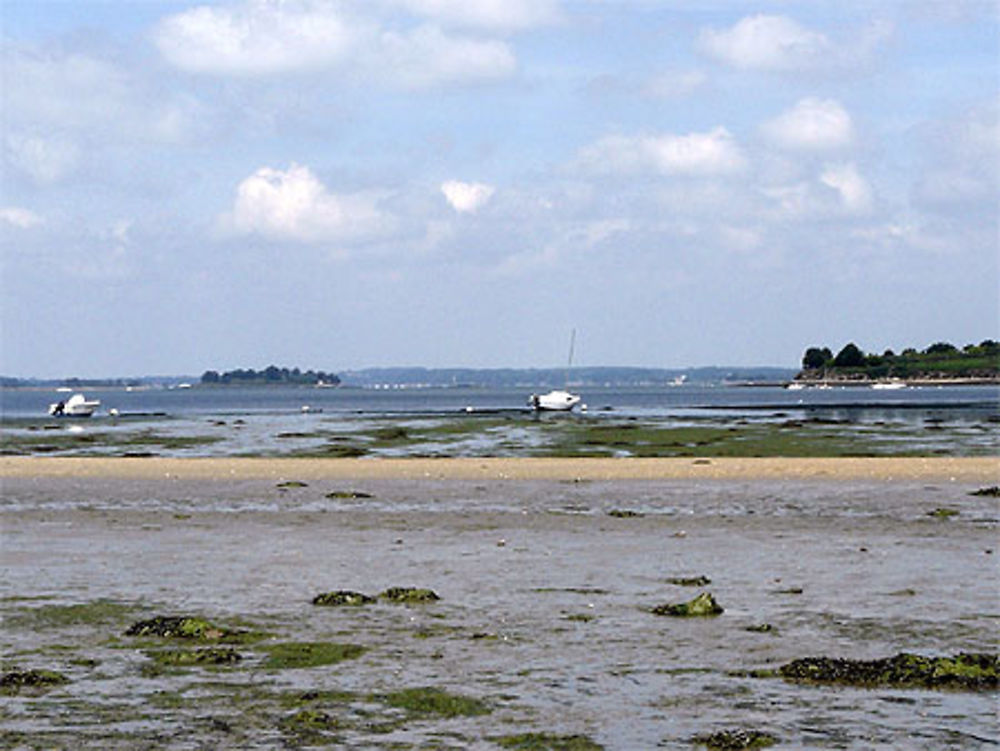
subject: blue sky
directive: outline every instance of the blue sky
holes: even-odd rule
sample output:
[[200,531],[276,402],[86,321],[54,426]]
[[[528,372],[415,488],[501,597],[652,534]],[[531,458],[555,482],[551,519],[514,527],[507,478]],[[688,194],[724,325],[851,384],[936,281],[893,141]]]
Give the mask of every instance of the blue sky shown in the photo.
[[255,0],[204,2],[3,0],[0,9],[2,95],[0,215],[3,302],[0,373],[39,377],[162,374],[278,364],[332,370],[388,365],[532,367],[562,364],[573,327],[579,364],[651,366],[797,364],[806,346],[856,343],[869,352],[948,341],[961,345],[998,336],[998,192],[1000,165],[1000,36],[995,2],[926,0],[830,3],[649,0]]

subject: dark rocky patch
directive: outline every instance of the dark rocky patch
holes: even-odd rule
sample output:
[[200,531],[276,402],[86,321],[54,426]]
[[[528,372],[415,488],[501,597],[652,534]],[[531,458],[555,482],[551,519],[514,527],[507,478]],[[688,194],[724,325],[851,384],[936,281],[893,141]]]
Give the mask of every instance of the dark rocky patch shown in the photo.
[[407,587],[391,587],[380,593],[379,598],[392,602],[406,604],[413,604],[426,603],[440,600],[439,595],[432,590],[423,588]]
[[702,745],[714,751],[740,751],[746,749],[756,749],[770,747],[778,741],[773,735],[758,730],[735,729],[727,729],[704,735],[697,736],[691,740],[696,744]]
[[685,603],[669,604],[660,605],[652,609],[653,614],[662,616],[685,617],[707,617],[720,615],[724,610],[710,593],[702,592],[695,598]]
[[712,583],[709,577],[702,575],[691,577],[671,577],[666,579],[666,582],[678,586],[692,586],[696,587],[701,586],[706,586]]
[[3,673],[0,677],[0,695],[14,695],[25,691],[37,693],[69,682],[68,678],[62,674],[55,671],[48,670],[30,669],[24,670],[15,668]]
[[312,599],[312,604],[320,606],[360,606],[376,602],[376,598],[358,592],[342,590],[318,594]]
[[1000,656],[983,653],[961,653],[952,657],[929,657],[907,653],[900,653],[892,657],[873,660],[860,660],[817,657],[799,659],[782,666],[776,671],[779,676],[793,682],[846,685],[872,688],[878,687],[975,690],[997,690]]

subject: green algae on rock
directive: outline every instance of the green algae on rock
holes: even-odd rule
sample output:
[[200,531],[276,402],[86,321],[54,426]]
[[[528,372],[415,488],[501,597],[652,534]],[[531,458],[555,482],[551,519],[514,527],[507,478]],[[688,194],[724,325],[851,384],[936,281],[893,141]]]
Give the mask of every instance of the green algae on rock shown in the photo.
[[702,592],[695,598],[685,603],[669,604],[660,605],[652,609],[653,614],[657,615],[679,617],[707,617],[720,615],[724,610],[710,593]]
[[693,743],[704,746],[713,751],[741,751],[745,749],[757,749],[769,747],[775,744],[778,740],[772,735],[761,731],[741,729],[727,729],[704,735],[697,736],[692,739]]
[[325,494],[325,498],[333,500],[360,500],[374,498],[371,494],[365,492],[348,490],[337,490]]
[[490,705],[479,699],[450,693],[434,687],[416,687],[383,694],[372,695],[371,699],[416,715],[435,715],[443,717],[475,716],[488,714],[493,711]]
[[20,669],[14,668],[3,673],[0,677],[0,695],[15,695],[25,691],[31,693],[40,693],[56,686],[68,683],[69,679],[62,674],[52,670],[36,669]]
[[417,604],[437,601],[441,599],[438,594],[432,590],[424,588],[406,587],[391,587],[379,594],[379,598],[392,602],[406,604]]
[[146,655],[161,665],[181,667],[192,666],[214,666],[235,664],[243,659],[239,653],[230,647],[210,647],[206,648],[173,650],[147,650]]
[[603,751],[604,746],[583,735],[563,735],[541,732],[530,732],[520,734],[495,737],[490,739],[502,748],[511,749],[518,751]]
[[279,489],[305,488],[309,486],[306,482],[292,480],[290,481],[284,481],[277,483],[276,487]]
[[771,623],[762,623],[745,627],[745,631],[753,633],[774,633],[776,630]]
[[125,635],[135,637],[154,636],[166,638],[236,643],[250,643],[266,638],[267,634],[251,631],[224,628],[217,626],[202,618],[191,616],[156,616],[150,619],[136,622],[125,631]]
[[860,660],[819,657],[798,659],[780,667],[774,674],[793,682],[846,685],[870,688],[881,687],[970,690],[971,691],[996,690],[1000,684],[1000,655],[984,653],[960,653],[952,657],[929,657],[907,653],[900,653],[892,657],[873,660]]
[[272,670],[308,668],[332,664],[358,657],[366,651],[361,645],[326,642],[284,642],[266,646],[268,655],[263,664],[263,668]]
[[625,509],[613,509],[607,512],[608,516],[615,518],[640,518],[644,516],[641,512]]
[[312,600],[312,604],[320,606],[360,606],[376,602],[376,598],[357,592],[345,590],[339,590],[318,594]]

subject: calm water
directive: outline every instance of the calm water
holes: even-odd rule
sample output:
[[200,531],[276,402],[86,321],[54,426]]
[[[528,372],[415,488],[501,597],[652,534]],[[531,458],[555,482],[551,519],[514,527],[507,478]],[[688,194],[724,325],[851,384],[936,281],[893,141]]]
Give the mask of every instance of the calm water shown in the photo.
[[[425,388],[378,389],[259,387],[194,388],[186,389],[85,389],[85,396],[102,401],[96,417],[106,416],[111,408],[127,413],[163,413],[172,417],[203,416],[226,416],[267,413],[298,413],[306,406],[317,412],[351,415],[428,413],[455,413],[471,409],[477,411],[524,410],[532,389]],[[607,387],[579,389],[590,413],[608,411],[627,416],[668,416],[704,410],[742,411],[770,408],[788,410],[894,414],[907,410],[957,411],[995,414],[1000,406],[1000,386],[906,388],[893,392],[860,387],[792,391],[777,387],[747,387],[720,385],[686,385],[678,387],[621,388]],[[48,405],[70,395],[53,390],[1,389],[0,394],[0,416],[7,418],[45,417]]]

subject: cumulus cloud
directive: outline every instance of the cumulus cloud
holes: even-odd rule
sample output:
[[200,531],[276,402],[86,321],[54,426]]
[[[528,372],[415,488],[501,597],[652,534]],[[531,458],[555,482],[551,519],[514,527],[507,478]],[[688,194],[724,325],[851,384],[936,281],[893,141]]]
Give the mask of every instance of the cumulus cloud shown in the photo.
[[482,183],[468,183],[452,180],[441,184],[441,190],[447,201],[456,212],[463,213],[474,213],[488,202],[495,191],[495,187]]
[[668,134],[636,137],[608,136],[585,148],[580,152],[578,163],[586,169],[606,173],[611,172],[636,173],[650,171],[666,175],[689,176],[709,176],[735,173],[743,169],[746,161],[740,148],[728,130],[722,126],[707,132],[682,135]]
[[42,218],[30,210],[19,207],[10,206],[6,207],[0,207],[0,224],[8,225],[21,229],[29,229],[42,223]]
[[422,88],[441,83],[462,83],[505,78],[516,70],[516,58],[506,43],[496,40],[483,40],[451,36],[434,26],[422,26],[407,32],[385,32],[381,37],[377,60],[371,61],[382,77],[410,88]]
[[277,0],[250,0],[242,5],[197,7],[163,19],[154,32],[154,41],[166,59],[179,68],[192,72],[228,74],[267,74],[326,67],[344,60],[350,54],[355,36],[359,32],[329,3],[300,0],[289,2]]
[[80,162],[80,153],[78,147],[72,142],[64,138],[56,138],[33,135],[13,134],[6,139],[6,154],[8,162],[36,183],[44,185],[55,183],[73,172]]
[[436,21],[467,20],[465,25],[489,28],[508,22],[527,23],[536,16],[531,3],[507,5],[482,0],[478,3],[436,3],[431,0],[413,0],[411,8],[432,21],[409,27],[385,28],[375,15],[356,15],[376,10],[363,4],[353,7],[354,16],[345,10],[347,6],[328,0],[246,0],[239,4],[197,7],[166,18],[155,28],[154,39],[163,56],[176,67],[192,73],[249,77],[329,71],[364,80],[374,80],[410,88],[504,78],[516,71],[516,58],[503,40],[451,34]]
[[864,63],[892,32],[891,25],[879,19],[873,20],[866,26],[853,32],[849,38],[833,41],[824,33],[810,29],[785,16],[760,14],[745,17],[731,27],[720,29],[706,28],[699,34],[698,46],[703,53],[720,62],[738,69],[783,72],[826,70],[856,66]]
[[444,25],[502,32],[517,31],[536,27],[554,22],[561,16],[557,0],[463,0],[459,2],[452,0],[395,0],[395,4],[403,7],[412,13],[429,18]]
[[330,192],[308,167],[293,164],[285,171],[268,167],[261,168],[238,185],[232,212],[222,218],[222,225],[237,234],[256,234],[273,239],[291,240],[303,243],[357,241],[377,234],[389,220],[379,210],[376,197],[366,194],[341,195]]
[[872,191],[868,182],[858,171],[853,163],[827,165],[820,177],[821,182],[838,193],[843,207],[848,213],[864,213],[871,209],[872,201]]
[[762,126],[762,131],[767,138],[780,147],[793,150],[822,151],[839,149],[851,144],[854,139],[854,129],[851,115],[835,100],[810,97],[801,100],[791,108]]
[[704,29],[699,36],[699,46],[708,55],[726,64],[742,69],[787,70],[810,67],[831,51],[832,45],[824,34],[811,30],[786,17],[760,14],[743,18],[732,27],[725,29]]

